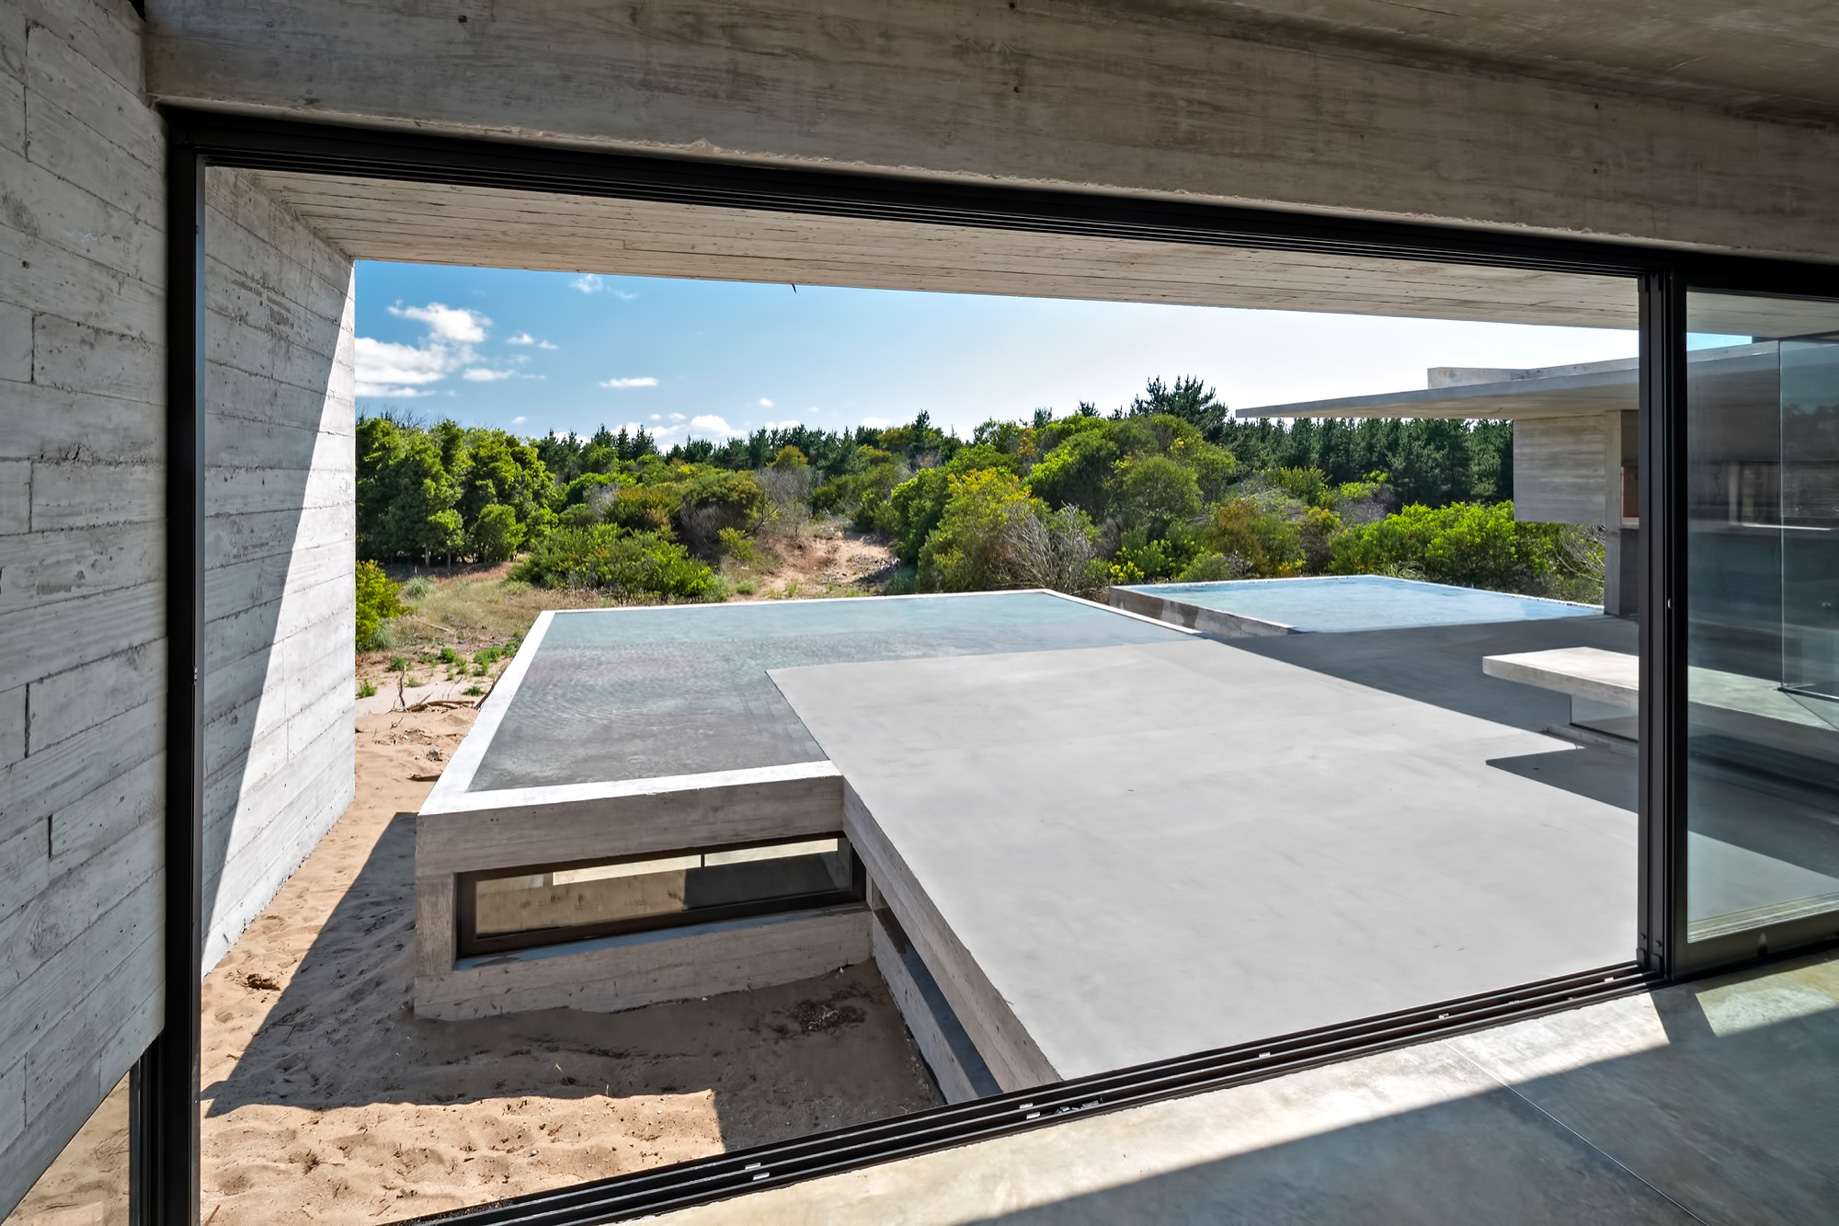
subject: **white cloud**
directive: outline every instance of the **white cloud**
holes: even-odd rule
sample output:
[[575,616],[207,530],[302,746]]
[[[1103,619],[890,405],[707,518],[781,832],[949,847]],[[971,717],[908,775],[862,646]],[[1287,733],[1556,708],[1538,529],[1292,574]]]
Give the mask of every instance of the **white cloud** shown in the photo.
[[534,346],[539,349],[552,351],[557,350],[558,346],[547,340],[539,340],[528,332],[524,331],[507,338],[505,343],[512,345],[525,346]]
[[631,301],[636,299],[640,296],[634,292],[629,292],[615,289],[611,291],[615,297],[625,301]]
[[658,386],[658,378],[647,376],[636,377],[614,378],[602,381],[597,385],[603,388],[620,389],[651,387]]
[[479,367],[465,370],[462,376],[466,381],[481,382],[493,382],[513,377],[515,372],[508,370],[496,370]]
[[801,423],[795,420],[786,420],[788,421],[770,422],[764,423],[764,428],[768,430],[780,430],[789,429],[799,426]]
[[648,417],[649,421],[657,422],[663,420],[661,414],[653,414]]
[[464,344],[482,342],[492,321],[481,313],[469,309],[451,308],[439,303],[430,303],[424,307],[388,307],[390,313],[399,317],[414,319],[427,324],[431,338]]
[[521,425],[527,422],[527,416],[519,416],[512,418],[512,425]]
[[543,350],[552,351],[558,350],[559,346],[547,340],[540,340],[537,344],[538,348]]
[[414,390],[440,381],[475,358],[469,347],[450,345],[436,340],[420,346],[382,341],[367,337],[356,337],[355,344],[357,395],[366,397],[409,396],[425,393]]
[[[355,338],[358,396],[406,398],[434,393],[430,386],[479,360],[471,345],[484,340],[492,321],[479,312],[431,303],[425,306],[390,306],[389,311],[398,317],[417,320],[427,326],[427,334],[421,344],[406,344],[365,337]],[[464,377],[474,382],[509,377],[510,371],[467,370]]]
[[770,399],[762,397],[757,402],[758,407],[769,408],[774,407],[774,402]]
[[872,428],[887,428],[892,424],[889,420],[877,417],[864,417],[861,422],[862,425]]
[[673,422],[681,422],[685,420],[684,415],[679,413],[674,413],[670,415],[670,420]]
[[690,422],[691,427],[698,429],[706,430],[730,436],[738,436],[741,432],[734,429],[720,416],[704,414],[693,417]]
[[604,279],[599,275],[589,273],[577,277],[571,283],[572,287],[585,294],[591,294],[601,292],[605,289]]

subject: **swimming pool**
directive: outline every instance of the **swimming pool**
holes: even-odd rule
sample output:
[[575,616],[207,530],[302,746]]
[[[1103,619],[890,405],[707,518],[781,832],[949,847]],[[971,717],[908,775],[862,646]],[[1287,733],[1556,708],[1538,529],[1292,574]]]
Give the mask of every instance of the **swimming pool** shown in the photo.
[[1118,590],[1265,624],[1264,632],[1338,632],[1489,623],[1601,615],[1600,608],[1526,596],[1373,575],[1133,585]]

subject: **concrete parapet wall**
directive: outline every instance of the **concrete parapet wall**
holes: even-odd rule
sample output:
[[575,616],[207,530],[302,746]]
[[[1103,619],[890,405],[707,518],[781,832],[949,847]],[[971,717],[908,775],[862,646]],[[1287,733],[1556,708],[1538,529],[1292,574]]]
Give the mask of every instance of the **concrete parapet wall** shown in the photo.
[[0,6],[0,250],[6,271],[0,278],[0,1216],[9,1211],[153,1039],[162,1007],[165,632],[164,547],[164,143],[160,121],[143,100],[141,26],[127,0],[13,0]]
[[1109,589],[1108,600],[1113,607],[1220,638],[1271,636],[1296,633],[1293,627],[1121,587]]
[[205,967],[221,957],[348,806],[354,794],[355,290],[351,261],[240,172],[213,169],[206,174],[206,467]]

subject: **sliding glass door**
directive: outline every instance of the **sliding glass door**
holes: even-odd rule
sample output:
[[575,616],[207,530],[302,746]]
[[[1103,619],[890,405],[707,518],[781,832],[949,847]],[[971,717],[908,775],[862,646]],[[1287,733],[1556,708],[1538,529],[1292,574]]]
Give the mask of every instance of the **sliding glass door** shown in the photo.
[[1839,931],[1839,302],[1694,292],[1688,296],[1685,395],[1686,576],[1685,967],[1712,965],[1798,944]]

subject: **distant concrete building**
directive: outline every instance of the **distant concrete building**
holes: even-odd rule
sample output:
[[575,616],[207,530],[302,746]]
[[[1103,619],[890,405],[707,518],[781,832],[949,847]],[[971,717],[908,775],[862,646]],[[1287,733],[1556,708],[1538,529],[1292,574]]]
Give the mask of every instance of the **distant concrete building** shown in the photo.
[[[1544,368],[1521,369],[1438,367],[1428,370],[1426,389],[1238,409],[1236,419],[1426,418],[1513,421],[1513,491],[1516,520],[1590,525],[1606,531],[1605,608],[1611,615],[1634,616],[1639,610],[1639,360],[1629,358]],[[1742,413],[1746,427],[1729,431],[1729,463],[1778,465],[1778,425],[1755,406],[1774,406],[1779,378],[1779,342],[1764,342],[1690,351],[1688,375],[1702,393],[1709,418]]]

